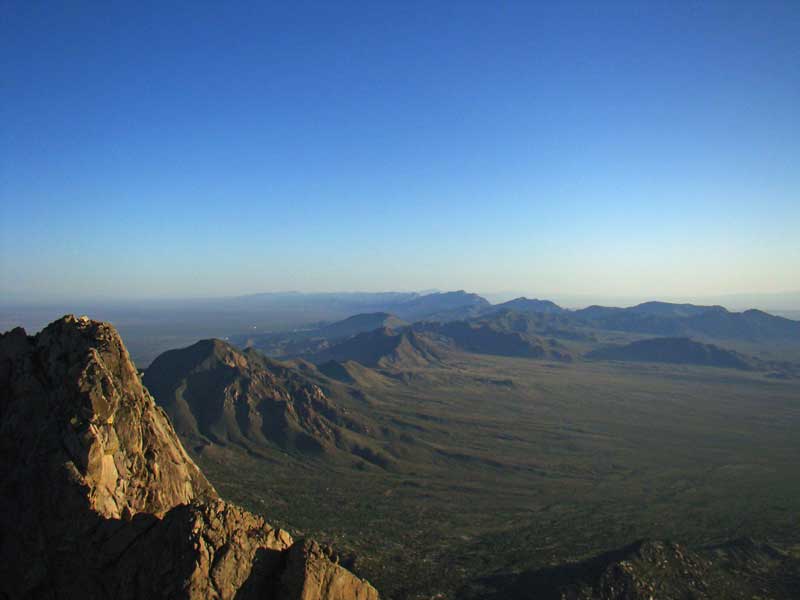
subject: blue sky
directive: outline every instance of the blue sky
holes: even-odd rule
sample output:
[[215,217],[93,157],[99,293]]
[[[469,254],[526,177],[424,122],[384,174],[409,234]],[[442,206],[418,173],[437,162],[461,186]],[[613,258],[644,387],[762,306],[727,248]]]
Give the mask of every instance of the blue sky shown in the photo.
[[423,3],[125,3],[0,1],[0,290],[18,299],[219,295],[292,289],[305,291],[443,289],[574,294],[671,296],[800,289],[800,2]]

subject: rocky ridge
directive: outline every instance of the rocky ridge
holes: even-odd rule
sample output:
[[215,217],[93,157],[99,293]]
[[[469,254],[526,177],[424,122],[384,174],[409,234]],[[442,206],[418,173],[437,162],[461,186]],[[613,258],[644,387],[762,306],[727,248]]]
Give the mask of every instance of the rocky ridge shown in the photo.
[[262,518],[223,501],[184,450],[168,418],[144,387],[117,332],[108,324],[67,315],[32,337],[19,328],[0,336],[0,491],[2,536],[0,540],[0,595],[4,598],[232,598],[372,600],[379,596],[374,588],[342,567],[314,542],[294,541],[287,532],[271,527]]

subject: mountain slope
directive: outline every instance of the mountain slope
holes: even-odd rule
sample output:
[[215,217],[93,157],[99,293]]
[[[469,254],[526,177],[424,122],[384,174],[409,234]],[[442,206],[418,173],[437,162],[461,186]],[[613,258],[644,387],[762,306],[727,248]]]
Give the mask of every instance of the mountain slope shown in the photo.
[[666,363],[721,367],[747,370],[752,367],[745,358],[733,351],[727,350],[711,344],[705,344],[686,338],[656,338],[638,341],[622,346],[612,346],[595,350],[587,354],[587,358],[603,360],[658,362]]
[[375,600],[375,589],[330,560],[315,543],[293,541],[289,533],[271,527],[258,517],[218,499],[217,494],[183,449],[169,421],[145,389],[116,331],[108,324],[66,316],[30,338],[21,328],[0,336],[0,509],[0,596],[4,598],[116,598],[127,600],[148,598],[318,600]]
[[348,416],[314,383],[298,371],[269,359],[252,349],[243,352],[220,340],[204,340],[184,349],[169,351],[159,356],[145,372],[144,383],[171,417],[181,436],[195,443],[233,444],[251,450],[275,445],[284,449],[320,452],[340,444],[345,428],[363,432],[367,427]]

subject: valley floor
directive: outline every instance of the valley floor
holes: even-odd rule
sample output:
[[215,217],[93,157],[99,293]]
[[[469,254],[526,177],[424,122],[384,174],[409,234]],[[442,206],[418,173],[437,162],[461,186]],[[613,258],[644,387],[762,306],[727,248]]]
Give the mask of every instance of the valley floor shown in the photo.
[[357,382],[365,397],[354,401],[353,410],[367,411],[390,433],[383,448],[395,461],[388,471],[356,460],[313,460],[277,452],[263,459],[234,450],[214,448],[200,453],[196,460],[224,497],[266,515],[275,524],[331,543],[356,572],[368,578],[389,599],[483,597],[497,590],[501,576],[586,558],[643,538],[667,539],[697,546],[748,536],[789,546],[800,543],[800,477],[800,381],[766,379],[763,374],[708,368],[580,362],[561,364],[524,359],[452,354],[445,366],[370,374]]

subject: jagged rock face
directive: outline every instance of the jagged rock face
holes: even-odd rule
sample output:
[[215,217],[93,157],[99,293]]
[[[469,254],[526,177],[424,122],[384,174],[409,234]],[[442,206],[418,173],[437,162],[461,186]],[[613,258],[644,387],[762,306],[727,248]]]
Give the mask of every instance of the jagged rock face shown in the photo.
[[289,551],[287,561],[281,584],[283,592],[289,597],[304,600],[314,600],[322,597],[332,600],[377,600],[377,593],[373,588],[361,585],[354,581],[352,575],[345,569],[336,563],[316,542],[307,541],[295,544]]
[[340,437],[340,426],[358,430],[364,428],[348,418],[323,392],[321,388],[295,371],[265,357],[255,350],[239,351],[221,340],[204,340],[188,348],[166,352],[154,361],[144,374],[144,382],[170,416],[182,437],[192,443],[233,444],[251,449],[273,444],[283,448],[320,451],[336,445]]
[[[182,447],[169,420],[145,390],[116,331],[110,325],[68,315],[31,338],[20,328],[0,336],[0,478],[0,598],[98,598],[276,599],[377,599],[377,592],[372,587],[279,529],[271,528],[263,519],[222,501]],[[307,574],[334,573],[312,582],[297,581]],[[294,566],[299,561],[308,566],[301,572]]]
[[136,371],[116,331],[109,325],[69,316],[53,323],[36,336],[28,337],[22,329],[16,329],[0,338],[0,384],[3,390],[0,435],[5,460],[2,469],[4,478],[29,481],[31,469],[63,469],[61,476],[73,479],[86,489],[91,508],[106,517],[119,518],[141,512],[159,514],[204,495],[216,496],[213,488],[185,452],[167,418],[143,387]]

